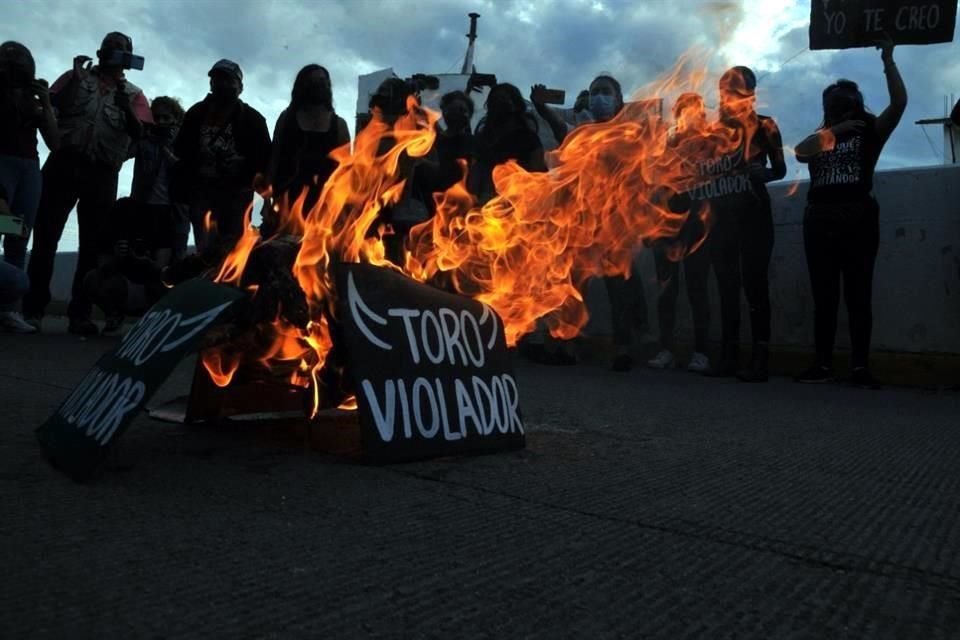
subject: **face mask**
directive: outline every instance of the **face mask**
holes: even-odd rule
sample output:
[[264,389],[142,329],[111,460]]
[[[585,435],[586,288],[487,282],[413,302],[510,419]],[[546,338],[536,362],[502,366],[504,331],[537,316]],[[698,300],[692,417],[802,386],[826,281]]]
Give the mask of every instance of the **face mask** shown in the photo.
[[444,120],[448,131],[459,132],[465,129],[469,126],[469,120],[465,113],[453,112],[444,116]]
[[591,95],[589,106],[591,112],[596,119],[603,121],[611,119],[615,115],[616,107],[615,97],[611,95]]
[[306,85],[304,92],[304,99],[308,104],[317,105],[327,104],[329,101],[330,92],[328,87],[324,83],[317,82]]

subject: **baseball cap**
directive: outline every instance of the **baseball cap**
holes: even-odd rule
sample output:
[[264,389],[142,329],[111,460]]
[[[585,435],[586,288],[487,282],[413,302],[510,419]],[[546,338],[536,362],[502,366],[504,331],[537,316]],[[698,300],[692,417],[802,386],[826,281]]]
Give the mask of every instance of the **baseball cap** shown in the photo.
[[234,76],[240,81],[242,82],[243,78],[242,70],[238,64],[228,59],[222,59],[215,63],[208,73],[208,76],[212,76],[216,72],[225,72]]

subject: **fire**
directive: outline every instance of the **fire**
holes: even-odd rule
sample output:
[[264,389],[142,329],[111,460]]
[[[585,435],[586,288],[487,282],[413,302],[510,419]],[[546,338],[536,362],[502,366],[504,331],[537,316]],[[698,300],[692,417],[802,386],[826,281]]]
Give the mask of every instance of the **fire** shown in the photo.
[[[676,236],[693,209],[709,229],[709,208],[691,208],[682,195],[704,180],[703,167],[749,142],[757,128],[752,95],[724,101],[722,120],[710,121],[705,114],[684,114],[671,129],[654,110],[644,107],[624,110],[615,120],[576,128],[548,159],[549,173],[529,173],[513,162],[494,168],[498,196],[479,206],[465,188],[465,179],[442,194],[436,194],[437,216],[412,229],[403,266],[387,262],[382,237],[392,231],[382,222],[381,211],[400,200],[412,165],[432,149],[437,114],[422,109],[411,98],[407,114],[392,125],[378,115],[357,136],[352,153],[348,145],[331,152],[339,166],[325,185],[316,205],[304,212],[304,197],[280,207],[281,233],[302,237],[292,272],[307,298],[311,321],[304,327],[294,327],[278,319],[271,326],[274,337],[268,349],[243,358],[277,370],[291,369],[290,382],[313,389],[315,412],[324,400],[320,375],[332,347],[331,324],[336,322],[336,292],[329,268],[337,262],[363,262],[400,269],[415,280],[427,282],[441,278],[447,285],[492,307],[502,318],[508,344],[513,345],[542,319],[555,337],[574,338],[588,319],[581,292],[587,279],[601,275],[629,275],[633,255],[642,243]],[[656,83],[637,93],[648,105],[702,88],[707,78],[706,69],[691,55]],[[224,261],[216,280],[239,286],[251,253],[262,239],[247,219],[243,236]],[[221,349],[206,352],[202,360],[213,378],[221,381],[238,367]],[[674,251],[676,260],[699,247],[704,238]]]

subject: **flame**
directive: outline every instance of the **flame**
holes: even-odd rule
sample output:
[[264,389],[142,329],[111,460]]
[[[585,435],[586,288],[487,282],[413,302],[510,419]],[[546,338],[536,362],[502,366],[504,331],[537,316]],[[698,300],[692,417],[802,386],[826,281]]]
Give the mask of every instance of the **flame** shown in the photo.
[[[722,96],[719,119],[709,120],[702,99],[677,110],[675,127],[669,127],[651,105],[701,90],[708,76],[702,56],[691,53],[655,83],[636,93],[639,106],[625,109],[612,121],[578,127],[548,159],[549,172],[531,174],[512,161],[494,168],[493,178],[499,196],[478,204],[466,189],[466,162],[462,181],[435,197],[436,216],[411,230],[402,266],[387,261],[383,238],[391,231],[380,213],[403,198],[412,167],[433,148],[437,114],[421,109],[411,97],[406,114],[392,123],[378,111],[356,138],[352,153],[348,144],[330,153],[338,166],[324,186],[316,205],[304,212],[304,193],[292,203],[281,201],[276,208],[284,233],[302,237],[292,272],[308,300],[311,321],[304,327],[294,327],[279,317],[271,324],[273,338],[262,353],[246,353],[243,359],[281,371],[293,370],[290,382],[313,389],[314,415],[324,400],[320,375],[333,345],[330,322],[335,322],[337,293],[329,271],[332,264],[363,262],[400,270],[423,283],[440,278],[460,292],[489,305],[502,318],[508,344],[513,345],[542,319],[555,337],[574,338],[588,319],[581,292],[587,279],[600,275],[629,275],[634,253],[646,242],[676,237],[693,210],[709,231],[710,209],[704,202],[693,206],[684,197],[707,179],[718,158],[748,146],[759,125],[752,96],[733,85]],[[239,285],[251,251],[261,239],[248,220],[243,235],[222,266],[216,281]],[[213,377],[223,372],[224,352],[207,351],[203,361]],[[675,251],[675,259],[698,249],[706,235]]]
[[222,388],[227,387],[231,382],[240,365],[242,358],[242,354],[236,351],[225,349],[211,349],[204,352],[201,357],[205,368],[214,384]]

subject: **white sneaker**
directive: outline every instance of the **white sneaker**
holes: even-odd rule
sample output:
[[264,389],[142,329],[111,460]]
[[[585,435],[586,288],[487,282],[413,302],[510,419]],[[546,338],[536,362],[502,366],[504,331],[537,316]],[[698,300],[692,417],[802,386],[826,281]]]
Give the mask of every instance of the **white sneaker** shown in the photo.
[[710,363],[708,358],[705,354],[698,352],[694,352],[689,363],[687,368],[689,372],[704,373],[710,369]]
[[655,369],[664,369],[671,368],[674,363],[674,355],[669,351],[665,349],[659,352],[654,358],[648,361],[648,366]]
[[31,324],[27,323],[20,312],[10,311],[0,311],[0,331],[8,333],[25,334],[29,334],[37,332],[37,328]]

